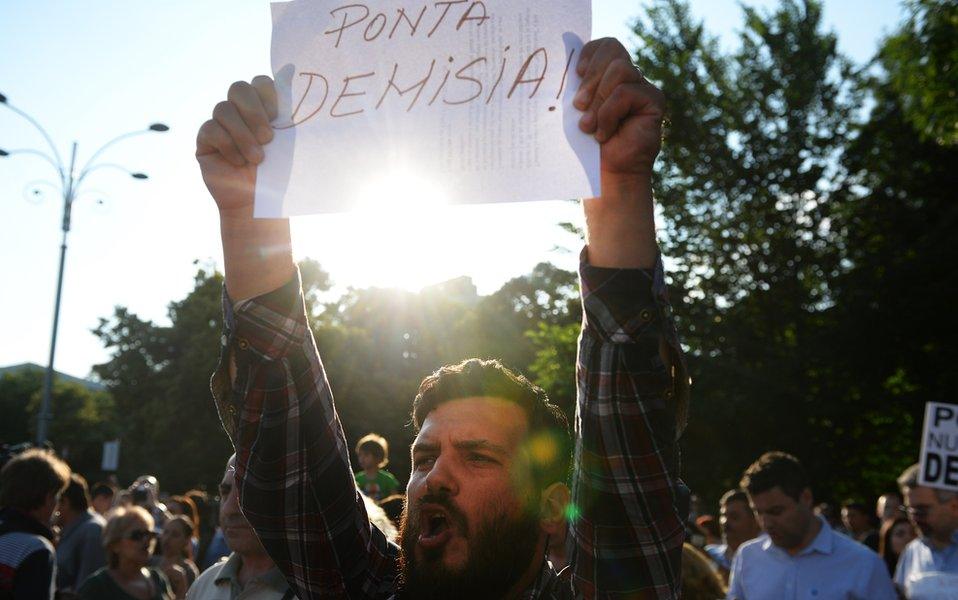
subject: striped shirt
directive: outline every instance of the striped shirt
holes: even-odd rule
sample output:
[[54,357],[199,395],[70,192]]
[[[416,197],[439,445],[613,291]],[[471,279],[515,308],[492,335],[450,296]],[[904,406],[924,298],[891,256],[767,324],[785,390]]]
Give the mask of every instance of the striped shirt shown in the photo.
[[[651,271],[591,267],[583,260],[580,270],[584,315],[578,351],[576,437],[572,493],[577,515],[570,523],[567,555],[570,563],[560,577],[545,560],[540,576],[524,594],[523,598],[677,598],[680,590],[680,564],[689,492],[679,478],[678,436],[687,413],[688,381],[666,291],[661,259]],[[236,476],[242,510],[299,598],[393,598],[401,594],[397,580],[399,549],[370,524],[348,460],[350,454],[323,366],[307,321],[298,274],[286,285],[266,295],[233,304],[224,292],[225,329],[220,365],[211,382],[220,415],[237,451]],[[670,356],[670,367],[662,360],[663,350]]]

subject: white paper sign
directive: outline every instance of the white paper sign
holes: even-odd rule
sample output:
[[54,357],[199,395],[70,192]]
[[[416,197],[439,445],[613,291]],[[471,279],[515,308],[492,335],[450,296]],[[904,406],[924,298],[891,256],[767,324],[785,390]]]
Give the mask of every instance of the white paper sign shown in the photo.
[[934,402],[927,402],[926,408],[922,441],[919,484],[943,489],[958,491],[958,405]]
[[371,189],[389,190],[391,177],[424,182],[448,203],[554,200],[599,195],[599,147],[594,139],[577,129],[581,114],[571,103],[580,82],[575,69],[583,44],[591,37],[591,0],[365,0],[297,0],[271,4],[273,21],[272,66],[279,99],[279,116],[274,122],[275,136],[257,173],[255,216],[272,217],[349,210]]
[[101,465],[101,470],[109,472],[115,472],[118,468],[118,464],[120,445],[120,441],[117,440],[103,442],[103,449]]

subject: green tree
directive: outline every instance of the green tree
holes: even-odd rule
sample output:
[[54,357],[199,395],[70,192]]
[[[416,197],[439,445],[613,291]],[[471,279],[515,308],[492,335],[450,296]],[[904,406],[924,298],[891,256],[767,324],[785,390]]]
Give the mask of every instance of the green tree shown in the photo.
[[575,413],[576,392],[575,365],[577,349],[577,342],[580,331],[579,323],[556,324],[540,322],[537,327],[525,333],[535,349],[535,357],[527,369],[528,375],[534,383],[544,389],[552,401],[560,407],[571,421]]
[[[855,68],[837,52],[835,35],[822,30],[820,2],[784,0],[771,13],[743,7],[743,26],[738,47],[726,53],[681,0],[662,0],[654,4],[635,30],[641,41],[637,64],[670,98],[670,115],[656,186],[665,224],[662,250],[673,259],[672,284],[679,293],[676,306],[694,383],[692,417],[684,439],[686,473],[692,487],[712,499],[737,481],[742,469],[763,451],[782,448],[801,457],[815,477],[818,492],[834,499],[849,495],[867,497],[891,487],[901,467],[916,460],[922,401],[947,396],[954,387],[952,343],[956,333],[946,304],[955,291],[955,245],[948,242],[955,223],[955,157],[947,142],[957,114],[951,68],[958,37],[947,33],[956,24],[954,3],[912,2],[912,16],[880,49],[876,72]],[[928,83],[939,72],[941,85]]]
[[[846,431],[873,450],[848,457],[849,468],[874,485],[890,486],[893,475],[917,460],[924,403],[929,400],[950,401],[958,384],[956,371],[958,327],[950,314],[958,283],[958,248],[953,239],[958,222],[958,207],[953,198],[958,183],[958,147],[949,136],[958,121],[958,98],[954,81],[958,43],[958,5],[941,2],[914,2],[911,16],[882,46],[876,60],[877,73],[866,82],[874,107],[845,156],[850,175],[840,207],[833,216],[833,227],[840,240],[844,266],[831,281],[835,327],[828,344],[838,402],[864,406],[859,420]],[[940,87],[951,80],[950,90]]]
[[943,145],[958,145],[958,45],[954,42],[958,34],[958,6],[951,0],[910,0],[908,4],[910,15],[897,34],[886,40],[880,54],[880,61],[885,68],[889,90],[897,96],[902,114],[924,140]]
[[[163,488],[180,491],[201,483],[213,489],[219,480],[226,459],[232,451],[210,397],[210,376],[218,364],[222,324],[222,276],[208,267],[202,267],[195,276],[193,289],[184,299],[170,303],[168,310],[169,325],[161,325],[140,318],[123,307],[117,307],[110,318],[101,320],[94,332],[111,353],[110,361],[93,368],[115,398],[118,417],[116,427],[121,443],[119,477],[125,482],[145,473],[157,474]],[[329,288],[328,275],[312,260],[300,264],[309,311],[315,310],[316,293]]]
[[[48,435],[56,450],[70,464],[71,468],[90,477],[99,477],[103,442],[115,438],[115,410],[112,396],[104,391],[94,391],[78,383],[56,379],[51,396],[51,410],[53,417],[49,428]],[[11,444],[31,442],[35,439],[37,418],[41,399],[44,372],[38,369],[5,374],[0,380],[0,411],[5,416],[0,422],[0,442]]]
[[663,252],[673,260],[670,270],[683,337],[689,348],[689,363],[694,384],[693,417],[683,441],[689,457],[684,466],[692,486],[715,496],[736,481],[742,470],[762,452],[776,447],[798,453],[814,472],[830,470],[833,459],[820,448],[835,432],[808,424],[829,407],[815,375],[827,368],[818,352],[822,325],[830,300],[827,280],[838,264],[829,222],[832,199],[847,177],[839,158],[852,136],[860,97],[854,68],[837,52],[835,34],[822,31],[820,2],[785,0],[771,13],[743,7],[743,24],[737,48],[728,53],[691,17],[687,3],[678,0],[655,2],[635,30],[641,41],[637,62],[648,78],[658,83],[669,99],[668,128],[657,172],[658,203],[664,215]]

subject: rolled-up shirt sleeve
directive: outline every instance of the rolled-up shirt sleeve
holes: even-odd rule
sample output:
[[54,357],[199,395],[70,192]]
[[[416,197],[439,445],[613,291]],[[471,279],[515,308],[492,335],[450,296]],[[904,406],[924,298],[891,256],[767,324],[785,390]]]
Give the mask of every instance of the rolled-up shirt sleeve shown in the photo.
[[679,477],[678,436],[686,419],[689,382],[668,298],[661,259],[654,269],[614,269],[591,266],[584,251],[580,268],[583,305],[583,326],[579,342],[577,376],[576,448],[573,481],[573,509],[577,517],[571,523],[573,582],[578,597],[629,598],[678,598],[681,586],[680,571],[689,493]]
[[364,504],[355,484],[349,460],[349,451],[325,373],[308,322],[298,274],[284,286],[265,295],[233,304],[224,290],[224,329],[220,364],[211,383],[219,415],[236,449],[236,477],[241,507],[269,554],[301,599],[325,597],[382,598],[394,587],[398,550],[368,521]]

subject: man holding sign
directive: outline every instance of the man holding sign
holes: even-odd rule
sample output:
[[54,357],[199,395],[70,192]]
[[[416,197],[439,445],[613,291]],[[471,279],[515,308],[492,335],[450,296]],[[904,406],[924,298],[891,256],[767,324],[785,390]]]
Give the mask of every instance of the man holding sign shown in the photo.
[[[495,361],[470,360],[443,367],[424,380],[412,410],[417,431],[399,549],[369,522],[352,475],[349,453],[322,364],[308,326],[286,219],[253,219],[254,189],[277,109],[277,91],[268,77],[234,85],[197,136],[197,159],[219,211],[226,272],[225,331],[221,364],[212,383],[222,420],[237,449],[236,476],[242,510],[300,598],[626,598],[678,598],[688,490],[679,479],[678,437],[686,411],[688,381],[672,320],[655,235],[651,181],[653,163],[660,146],[665,98],[632,64],[627,50],[614,39],[587,43],[574,67],[582,79],[574,104],[582,113],[578,126],[601,146],[601,196],[583,200],[588,238],[580,266],[584,314],[577,364],[578,402],[571,473],[572,504],[561,502],[570,460],[565,419],[538,388]],[[560,576],[545,558],[550,538],[568,526],[568,567]]]

